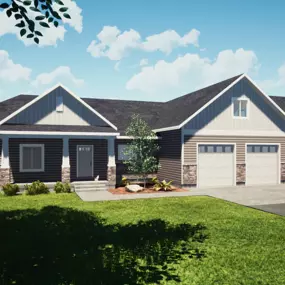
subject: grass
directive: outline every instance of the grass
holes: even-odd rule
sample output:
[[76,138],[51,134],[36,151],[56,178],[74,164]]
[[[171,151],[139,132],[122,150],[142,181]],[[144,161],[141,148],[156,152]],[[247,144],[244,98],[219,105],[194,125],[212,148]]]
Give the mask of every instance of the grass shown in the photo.
[[49,195],[9,197],[0,196],[0,284],[119,284],[198,284],[205,285],[212,284],[249,285],[253,284],[264,285],[285,284],[285,218],[208,197],[187,197],[89,203],[83,202],[74,194],[49,194]]

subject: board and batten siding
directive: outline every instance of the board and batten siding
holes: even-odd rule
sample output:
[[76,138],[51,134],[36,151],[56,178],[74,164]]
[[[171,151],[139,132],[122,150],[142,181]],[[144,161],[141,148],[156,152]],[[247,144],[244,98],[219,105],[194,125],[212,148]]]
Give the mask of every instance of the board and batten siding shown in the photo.
[[[278,110],[273,106],[271,102],[266,98],[245,78],[236,84],[211,104],[202,111],[188,123],[184,127],[185,129],[198,130],[208,130],[213,131],[217,130],[230,131],[252,131],[256,132],[261,131],[280,131],[281,134],[285,129],[284,119]],[[248,118],[244,119],[238,119],[233,117],[233,108],[232,99],[242,97],[248,99]]]
[[[38,180],[45,182],[52,182],[61,181],[62,158],[63,148],[63,144],[62,139],[43,139],[21,138],[9,138],[9,147],[10,169],[10,173],[12,181],[16,183],[29,183]],[[20,172],[20,144],[44,144],[44,151],[45,155],[44,164],[44,172]]]
[[77,145],[93,145],[93,166],[94,164],[93,173],[93,177],[89,179],[94,180],[99,174],[99,180],[107,180],[107,175],[108,153],[108,141],[105,139],[70,139],[69,142],[70,165],[70,177],[71,181],[75,181],[86,180],[86,178],[77,178]]
[[181,185],[181,129],[177,130],[169,131],[159,133],[158,136],[162,138],[159,141],[160,150],[159,151],[159,159],[160,167],[158,171],[158,179],[163,180],[168,180],[166,181],[173,180],[173,185]]
[[[42,98],[18,114],[14,117],[7,121],[8,124],[28,124],[33,125],[33,124],[56,125],[87,125],[104,126],[108,126],[107,123],[97,116],[80,102],[71,95],[65,90],[61,87],[58,87]],[[63,100],[63,112],[56,112],[56,96],[62,96]]]
[[275,143],[280,144],[281,147],[281,151],[280,155],[281,159],[280,163],[285,163],[285,137],[248,137],[240,136],[232,137],[234,136],[229,137],[223,136],[197,136],[185,135],[184,140],[184,165],[197,165],[197,144],[200,143],[230,143],[228,144],[235,143],[236,145],[236,163],[241,164],[245,163],[245,152],[246,154],[245,145],[248,143],[254,143],[259,144],[266,143],[264,144]]

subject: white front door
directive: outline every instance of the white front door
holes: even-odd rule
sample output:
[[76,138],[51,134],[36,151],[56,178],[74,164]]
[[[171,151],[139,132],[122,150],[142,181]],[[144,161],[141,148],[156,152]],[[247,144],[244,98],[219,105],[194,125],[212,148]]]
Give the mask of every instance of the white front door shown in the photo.
[[279,184],[279,145],[247,145],[246,150],[246,185]]
[[204,144],[199,144],[198,149],[198,164],[197,173],[198,183],[198,187],[212,187],[231,186],[235,185],[235,169],[234,162],[235,164],[234,155],[234,145]]

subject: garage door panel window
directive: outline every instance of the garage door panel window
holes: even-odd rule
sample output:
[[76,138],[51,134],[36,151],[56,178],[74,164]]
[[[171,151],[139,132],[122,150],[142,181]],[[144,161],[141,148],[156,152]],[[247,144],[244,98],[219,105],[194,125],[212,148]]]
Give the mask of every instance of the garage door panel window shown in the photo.
[[199,153],[233,153],[234,147],[231,145],[199,145]]
[[247,152],[250,153],[277,153],[278,151],[278,146],[276,145],[248,145],[247,148]]

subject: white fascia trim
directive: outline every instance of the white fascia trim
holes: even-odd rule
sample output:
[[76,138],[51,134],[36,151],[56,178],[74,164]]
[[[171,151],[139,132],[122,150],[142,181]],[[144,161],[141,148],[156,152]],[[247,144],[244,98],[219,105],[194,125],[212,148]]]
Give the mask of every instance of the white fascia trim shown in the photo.
[[239,77],[233,82],[224,89],[213,98],[204,105],[192,115],[179,125],[179,128],[183,127],[186,124],[192,119],[196,116],[206,108],[220,97],[232,87],[236,84],[247,75],[243,74]]
[[92,112],[95,114],[109,125],[114,129],[117,130],[117,127],[114,125],[104,117],[98,112],[85,102],[79,97],[72,92],[67,88],[60,83],[58,83],[58,84],[51,88],[35,98],[35,99],[31,101],[14,112],[8,116],[4,119],[0,121],[0,125],[1,125],[10,119],[24,110],[44,97],[57,88],[60,87],[62,88],[77,100]]
[[[132,136],[118,136],[115,138],[120,139],[134,139],[134,137]],[[152,137],[148,139],[155,139],[155,140],[157,139],[161,139],[161,137],[156,137],[158,136],[154,137],[152,138]]]
[[285,137],[285,133],[281,131],[260,131],[240,130],[200,130],[190,129],[186,130],[185,128],[184,133],[184,135],[205,136],[223,136],[230,137],[228,136],[241,137]]
[[244,77],[250,81],[252,85],[254,85],[255,88],[275,106],[280,112],[282,114],[285,116],[285,112],[278,106],[279,105],[275,103],[274,100],[271,99],[270,96],[269,96],[259,87],[257,85],[248,75],[244,74]]
[[169,127],[157,129],[152,130],[152,131],[157,133],[158,132],[162,132],[167,131],[180,129],[180,126],[171,126],[173,127]]
[[0,131],[0,135],[2,134],[7,135],[5,134],[12,135],[55,135],[78,136],[117,136],[120,134],[118,133],[111,133],[93,132],[57,132],[49,131],[51,132],[45,131]]

